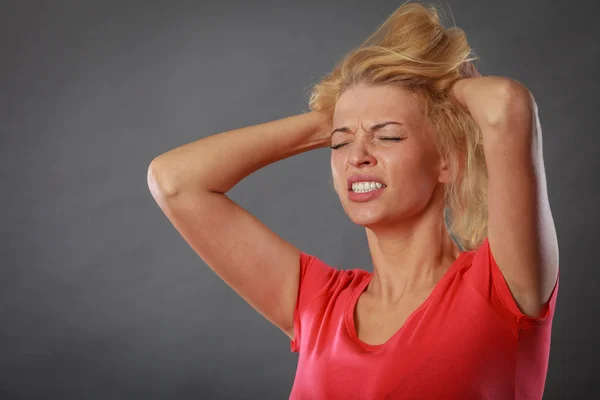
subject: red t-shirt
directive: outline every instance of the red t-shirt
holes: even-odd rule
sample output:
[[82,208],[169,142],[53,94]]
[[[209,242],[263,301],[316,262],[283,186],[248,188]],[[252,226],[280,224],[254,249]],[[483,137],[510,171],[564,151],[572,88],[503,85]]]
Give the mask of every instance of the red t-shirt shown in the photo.
[[487,238],[478,250],[463,252],[445,273],[425,302],[412,313],[401,328],[385,344],[369,345],[358,339],[355,328],[353,314],[359,296],[366,288],[373,274],[361,269],[343,270],[332,267],[312,255],[301,252],[300,264],[301,272],[299,294],[294,316],[294,338],[291,342],[291,350],[299,353],[297,372],[290,396],[290,400],[419,399],[469,400],[474,399],[542,399],[548,365],[552,321],[558,290],[558,281],[541,317],[536,319],[527,316],[520,311],[492,255]]

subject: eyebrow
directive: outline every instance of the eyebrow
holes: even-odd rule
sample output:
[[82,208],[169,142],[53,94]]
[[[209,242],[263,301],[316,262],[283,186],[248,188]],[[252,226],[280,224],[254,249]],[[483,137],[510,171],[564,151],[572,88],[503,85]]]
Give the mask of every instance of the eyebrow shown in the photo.
[[[371,130],[374,131],[382,128],[390,124],[403,125],[402,123],[394,121],[386,121],[375,125],[371,127]],[[330,135],[332,135],[337,132],[341,132],[352,133],[352,132],[348,127],[344,126],[344,127],[334,129],[331,133]]]

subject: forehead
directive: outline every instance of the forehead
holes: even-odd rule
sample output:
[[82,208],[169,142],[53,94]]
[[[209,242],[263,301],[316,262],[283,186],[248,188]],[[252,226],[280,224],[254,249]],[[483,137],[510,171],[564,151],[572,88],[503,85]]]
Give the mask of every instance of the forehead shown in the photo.
[[345,91],[338,100],[334,111],[333,120],[340,123],[351,122],[354,120],[374,120],[372,119],[395,117],[410,123],[410,119],[420,118],[422,114],[414,94],[407,89],[401,87],[389,85],[373,86],[362,84],[353,87]]

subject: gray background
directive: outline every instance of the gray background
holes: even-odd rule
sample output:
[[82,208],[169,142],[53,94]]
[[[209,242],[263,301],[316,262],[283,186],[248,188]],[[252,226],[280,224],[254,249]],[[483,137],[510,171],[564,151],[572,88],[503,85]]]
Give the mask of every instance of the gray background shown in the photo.
[[[146,183],[147,166],[156,155],[208,135],[307,111],[308,88],[333,67],[334,63],[375,29],[401,2],[333,1],[213,2],[72,1],[11,1],[0,5],[0,157],[1,163],[0,398],[129,399],[137,398],[284,399],[291,391],[297,360],[286,336],[256,312],[212,272],[177,233],[153,200]],[[600,398],[597,373],[598,349],[598,265],[592,262],[592,247],[599,236],[598,88],[599,32],[597,2],[450,0],[448,6],[483,61],[477,63],[482,74],[513,76],[530,88],[537,100],[542,123],[549,194],[560,243],[561,283],[554,325],[545,399]],[[301,154],[268,166],[239,183],[228,195],[297,247],[337,267],[371,269],[364,229],[349,222],[329,184],[329,148]]]

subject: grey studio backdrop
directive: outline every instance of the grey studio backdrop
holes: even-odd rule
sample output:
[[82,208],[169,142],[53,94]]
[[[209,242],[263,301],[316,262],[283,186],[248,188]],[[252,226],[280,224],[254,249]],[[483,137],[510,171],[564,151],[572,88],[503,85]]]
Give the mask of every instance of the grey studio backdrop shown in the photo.
[[[211,271],[179,235],[155,203],[146,184],[146,171],[152,159],[165,151],[209,135],[307,111],[308,89],[402,3],[398,1],[254,1],[250,2],[210,1],[12,1],[0,5],[1,248],[0,309],[0,399],[286,399],[292,387],[298,355],[291,352],[288,338],[253,309]],[[482,60],[477,64],[482,74],[511,76],[528,86],[537,99],[542,124],[548,189],[560,243],[561,283],[554,323],[545,399],[600,398],[597,370],[600,272],[591,252],[600,235],[598,212],[599,171],[598,150],[598,6],[596,2],[452,0],[442,4],[464,30]],[[296,247],[342,269],[363,268],[372,271],[363,227],[350,223],[329,183],[329,148],[304,153],[266,167],[244,180],[227,194]]]

